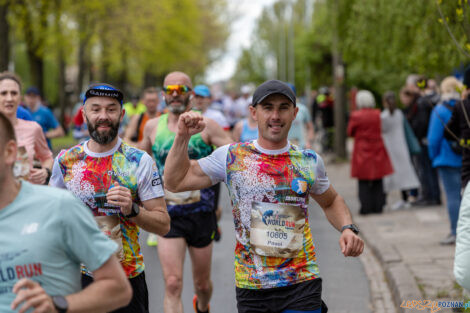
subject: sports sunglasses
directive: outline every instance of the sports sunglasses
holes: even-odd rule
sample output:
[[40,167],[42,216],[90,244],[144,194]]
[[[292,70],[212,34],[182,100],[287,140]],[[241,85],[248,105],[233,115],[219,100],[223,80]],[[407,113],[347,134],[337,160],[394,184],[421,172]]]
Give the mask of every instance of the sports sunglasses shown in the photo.
[[190,90],[191,92],[191,88],[185,85],[168,85],[163,87],[163,91],[167,94],[170,95],[174,93],[176,91],[178,95],[180,95],[188,93]]

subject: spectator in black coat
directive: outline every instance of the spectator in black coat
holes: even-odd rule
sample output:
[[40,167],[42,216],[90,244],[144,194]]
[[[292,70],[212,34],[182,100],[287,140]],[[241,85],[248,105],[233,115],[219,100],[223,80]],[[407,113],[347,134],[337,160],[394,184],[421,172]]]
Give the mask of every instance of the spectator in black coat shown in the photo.
[[404,87],[400,94],[400,98],[405,106],[404,111],[408,121],[416,136],[421,146],[421,153],[413,157],[413,161],[422,187],[418,200],[413,203],[413,205],[423,206],[430,205],[439,205],[441,204],[439,183],[437,173],[433,167],[427,151],[427,134],[430,116],[431,112],[433,108],[432,95],[423,92],[421,96],[419,87],[426,88],[426,81],[420,78],[416,83],[416,85]]

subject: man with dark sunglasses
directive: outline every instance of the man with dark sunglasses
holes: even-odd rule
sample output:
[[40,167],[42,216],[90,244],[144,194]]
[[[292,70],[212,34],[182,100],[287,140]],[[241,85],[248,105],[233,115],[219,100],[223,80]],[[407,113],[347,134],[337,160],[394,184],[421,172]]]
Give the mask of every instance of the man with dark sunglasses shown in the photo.
[[[214,216],[214,190],[210,188],[182,193],[166,193],[165,198],[171,219],[171,225],[170,232],[163,237],[158,237],[158,251],[165,282],[164,312],[183,312],[183,306],[181,301],[183,266],[187,247],[191,258],[195,291],[193,302],[194,312],[208,312],[212,289],[212,283],[210,279],[212,247],[212,243],[216,230],[216,220]],[[177,124],[180,115],[190,110],[190,105],[193,94],[191,80],[188,75],[182,72],[171,72],[164,78],[163,94],[169,112],[149,121],[145,126],[142,147],[154,156],[159,172],[164,173],[164,164],[178,129]],[[189,158],[196,160],[209,155],[212,151],[214,146],[220,146],[230,143],[231,139],[214,120],[203,118],[207,125],[204,131],[189,140]]]

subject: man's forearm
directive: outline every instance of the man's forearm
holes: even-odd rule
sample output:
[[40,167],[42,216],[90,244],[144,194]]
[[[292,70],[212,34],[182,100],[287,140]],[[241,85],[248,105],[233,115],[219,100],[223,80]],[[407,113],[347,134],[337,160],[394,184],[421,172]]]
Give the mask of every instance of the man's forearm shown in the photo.
[[145,230],[149,232],[157,234],[161,236],[165,235],[169,232],[170,228],[170,218],[165,207],[161,210],[157,210],[149,211],[142,207],[140,207],[140,211],[139,215],[134,218],[135,223],[140,227]]
[[309,122],[307,125],[307,137],[310,142],[313,142],[314,138],[315,138],[314,127],[312,122]]
[[340,231],[343,226],[347,225],[352,223],[352,217],[350,211],[345,202],[342,196],[338,194],[332,204],[328,207],[323,209],[328,220],[336,229]]
[[166,159],[165,165],[164,178],[164,187],[171,191],[177,191],[177,188],[180,182],[182,182],[186,175],[190,167],[190,162],[188,154],[188,145],[190,137],[185,138],[177,135]]
[[55,129],[49,131],[44,135],[49,139],[50,139],[58,137],[64,136],[65,134],[61,126],[60,126]]
[[52,170],[52,167],[54,162],[53,158],[49,158],[49,159],[44,160],[46,161],[41,162],[41,166],[44,168],[49,168],[47,169]]
[[67,301],[69,305],[68,313],[98,313],[107,312],[127,305],[128,301],[126,295],[128,291],[120,284],[116,284],[115,279],[100,279],[102,280],[95,281],[80,292],[66,296]]

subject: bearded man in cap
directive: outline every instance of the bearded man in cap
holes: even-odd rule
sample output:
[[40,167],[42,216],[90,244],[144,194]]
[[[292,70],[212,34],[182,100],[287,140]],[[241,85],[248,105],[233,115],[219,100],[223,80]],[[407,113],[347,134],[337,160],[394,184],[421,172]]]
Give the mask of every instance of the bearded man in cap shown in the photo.
[[273,79],[260,85],[254,93],[249,113],[258,122],[259,138],[250,142],[229,144],[217,149],[210,156],[191,162],[187,157],[187,141],[205,128],[205,121],[195,112],[186,112],[179,117],[176,136],[165,165],[166,170],[164,177],[167,189],[172,192],[205,188],[222,181],[227,185],[231,198],[236,236],[235,261],[236,294],[238,312],[301,312],[320,313],[322,305],[321,296],[321,280],[316,259],[316,253],[308,221],[308,201],[310,196],[321,206],[331,224],[340,232],[339,245],[344,256],[359,256],[363,250],[363,242],[358,236],[359,229],[353,224],[350,212],[342,197],[335,191],[328,179],[322,158],[312,150],[302,150],[288,142],[288,132],[298,112],[294,93],[286,83]]
[[[148,293],[145,279],[143,257],[140,251],[139,238],[139,227],[147,231],[163,235],[169,231],[170,220],[163,197],[164,193],[160,176],[156,166],[151,157],[145,152],[129,146],[117,136],[120,123],[125,113],[122,104],[123,95],[120,90],[110,85],[102,83],[90,85],[85,94],[83,105],[83,114],[86,121],[91,139],[60,153],[55,160],[50,185],[69,189],[76,197],[84,202],[92,212],[101,230],[117,243],[119,248],[117,254],[133,289],[133,298],[128,306],[115,312],[148,313]],[[85,267],[82,271],[82,285],[86,286],[93,282],[93,277]]]

